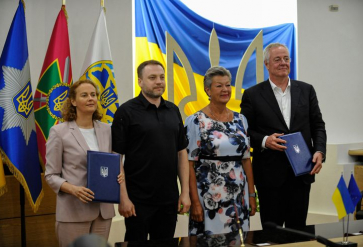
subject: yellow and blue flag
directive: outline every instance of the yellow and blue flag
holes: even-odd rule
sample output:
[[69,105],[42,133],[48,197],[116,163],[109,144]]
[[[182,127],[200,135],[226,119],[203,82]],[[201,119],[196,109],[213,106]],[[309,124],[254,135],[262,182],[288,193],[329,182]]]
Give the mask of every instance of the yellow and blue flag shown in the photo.
[[362,195],[357,184],[353,175],[352,173],[351,176],[348,187],[348,189],[353,205],[356,206],[359,201],[362,197]]
[[13,174],[22,185],[29,202],[34,212],[36,212],[42,199],[43,195],[41,176],[41,168],[39,160],[37,142],[33,103],[32,88],[30,78],[30,72],[27,39],[25,16],[24,7],[22,1],[19,1],[19,5],[16,12],[7,37],[0,60],[0,149],[6,163]]
[[345,183],[343,176],[342,175],[335,190],[332,197],[333,202],[337,210],[338,216],[339,220],[340,219],[346,216],[346,215],[354,212],[355,208],[354,206],[348,190]]
[[[296,79],[296,52],[295,27],[292,23],[269,27],[255,28],[232,28],[215,23],[200,16],[192,11],[179,0],[162,1],[154,0],[135,0],[135,67],[145,60],[153,59],[159,61],[165,65],[169,64],[167,50],[171,47],[176,48],[171,56],[173,68],[166,68],[167,80],[167,88],[163,97],[179,106],[183,117],[187,116],[202,108],[209,103],[208,98],[204,91],[203,80],[204,74],[212,64],[226,67],[232,73],[232,97],[228,105],[231,109],[239,112],[240,108],[241,92],[268,77],[268,72],[261,62],[260,67],[257,66],[256,52],[252,53],[245,68],[244,75],[240,80],[236,81],[242,58],[247,52],[250,45],[262,30],[262,39],[259,56],[263,56],[261,49],[270,43],[277,42],[283,43],[289,48],[291,59],[291,66],[290,79]],[[134,88],[135,97],[140,91],[135,75]],[[263,74],[258,82],[256,78],[257,71],[256,67],[261,68]],[[173,86],[169,80],[168,74],[173,73]],[[168,37],[172,37],[175,42],[168,42]],[[212,34],[214,30],[217,35],[217,39]],[[187,74],[190,68],[192,75]]]
[[101,121],[109,124],[113,122],[114,114],[119,105],[118,96],[115,79],[112,59],[108,36],[105,14],[104,8],[101,8],[100,14],[90,42],[82,70],[83,74],[80,79],[89,79],[98,85],[100,92],[100,97],[98,105],[99,108],[103,114]]

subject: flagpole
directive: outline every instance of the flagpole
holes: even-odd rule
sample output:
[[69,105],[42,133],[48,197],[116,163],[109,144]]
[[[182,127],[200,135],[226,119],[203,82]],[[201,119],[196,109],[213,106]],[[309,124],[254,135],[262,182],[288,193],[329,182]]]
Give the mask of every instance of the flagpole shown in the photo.
[[[342,241],[344,244],[345,240],[345,229],[344,225],[345,221],[345,216],[344,216],[342,221],[343,231],[343,241]],[[344,180],[344,174],[345,173],[341,172],[341,176],[343,177]]]
[[346,235],[346,242],[348,242],[348,238],[349,228],[349,224],[350,214],[348,214],[347,228]]
[[[346,235],[346,242],[348,242],[348,236],[349,230],[349,226],[350,214],[348,214],[347,230]],[[353,171],[351,171],[351,175],[353,175]]]
[[240,223],[238,211],[235,202],[234,204],[235,213],[237,228],[238,228],[241,241],[241,245],[239,246],[243,247],[245,246],[244,243],[243,231]]
[[343,217],[342,226],[343,224],[343,241],[342,241],[344,244],[345,240],[345,230],[344,225],[345,221],[345,217]]
[[25,213],[25,202],[24,189],[22,185],[20,183],[20,198],[21,216],[21,245],[22,247],[26,247],[26,230]]
[[66,5],[66,0],[62,0],[62,5],[66,6],[64,5]]
[[101,0],[101,7],[104,8],[104,0]]

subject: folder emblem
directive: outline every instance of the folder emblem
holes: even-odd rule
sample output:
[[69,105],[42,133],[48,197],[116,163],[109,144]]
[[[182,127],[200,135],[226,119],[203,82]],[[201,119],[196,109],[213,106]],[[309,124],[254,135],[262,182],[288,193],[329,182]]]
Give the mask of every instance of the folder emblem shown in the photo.
[[108,177],[108,167],[101,166],[100,169],[100,175],[105,178],[106,177]]
[[293,147],[296,153],[300,153],[300,149],[298,145],[293,145]]

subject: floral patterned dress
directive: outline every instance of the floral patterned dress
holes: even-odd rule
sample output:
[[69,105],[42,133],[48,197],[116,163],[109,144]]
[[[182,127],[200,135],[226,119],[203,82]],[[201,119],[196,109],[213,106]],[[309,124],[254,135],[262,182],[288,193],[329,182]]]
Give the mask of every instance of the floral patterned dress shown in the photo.
[[241,226],[244,232],[249,230],[249,206],[248,187],[245,173],[242,166],[242,159],[250,158],[250,150],[249,138],[246,133],[248,127],[246,118],[241,114],[233,111],[233,120],[229,122],[222,122],[214,120],[201,111],[200,111],[186,118],[185,124],[188,140],[189,138],[188,153],[189,160],[195,162],[195,169],[199,199],[204,210],[204,222],[195,222],[190,217],[189,224],[189,235],[195,235],[206,234],[206,235],[226,233],[238,230],[236,218],[237,211]]

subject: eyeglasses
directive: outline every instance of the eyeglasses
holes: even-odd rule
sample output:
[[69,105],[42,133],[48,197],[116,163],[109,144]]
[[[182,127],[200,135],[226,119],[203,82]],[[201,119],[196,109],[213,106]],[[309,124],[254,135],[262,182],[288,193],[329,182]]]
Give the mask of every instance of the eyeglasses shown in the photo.
[[290,58],[288,57],[280,58],[282,57],[276,57],[273,61],[274,63],[279,64],[283,62],[288,63],[290,63]]

